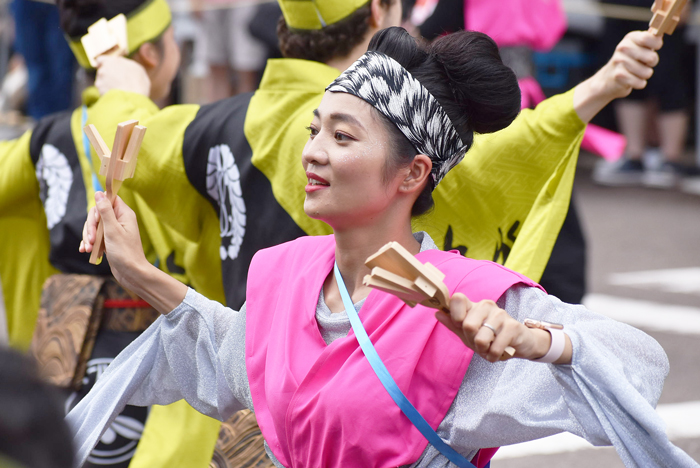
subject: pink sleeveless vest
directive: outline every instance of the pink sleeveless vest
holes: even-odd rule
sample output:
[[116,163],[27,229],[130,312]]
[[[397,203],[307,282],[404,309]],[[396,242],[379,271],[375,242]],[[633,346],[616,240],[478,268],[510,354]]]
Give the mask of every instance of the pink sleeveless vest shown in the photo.
[[[246,365],[255,413],[263,435],[275,456],[285,467],[394,467],[414,463],[426,448],[427,441],[402,413],[376,377],[351,331],[348,336],[326,345],[320,333],[315,317],[317,302],[325,279],[332,272],[335,250],[334,236],[304,238],[257,252],[249,269],[246,311]],[[434,318],[434,311],[421,306],[410,308],[391,295],[374,290],[367,298],[360,312],[360,317],[377,351],[400,388],[434,429],[444,418],[458,391],[473,354],[457,337]],[[445,282],[451,293],[462,291],[473,301],[488,299],[496,300],[512,285],[520,283],[536,286],[532,281],[497,264],[467,259],[455,253],[430,250],[416,256],[422,262],[429,261],[446,274]],[[496,450],[481,450],[475,461],[480,468],[487,463]]]

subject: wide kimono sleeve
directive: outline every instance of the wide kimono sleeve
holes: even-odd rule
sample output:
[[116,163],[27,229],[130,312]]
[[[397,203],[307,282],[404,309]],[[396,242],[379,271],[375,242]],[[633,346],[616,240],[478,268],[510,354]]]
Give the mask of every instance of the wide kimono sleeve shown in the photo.
[[[661,393],[669,367],[666,355],[661,347],[654,339],[637,329],[588,310],[584,306],[567,304],[535,288],[515,286],[499,302],[513,317],[522,322],[526,318],[533,318],[562,324],[573,345],[573,356],[571,365],[547,364],[518,359],[493,364],[475,355],[452,407],[437,432],[463,453],[471,453],[478,448],[503,446],[527,441],[566,431],[586,439],[593,445],[613,445],[627,467],[698,467],[697,463],[667,439],[664,422],[654,410]],[[433,467],[442,466],[430,447],[417,467]]]
[[[94,124],[105,140],[111,145],[118,123],[130,119],[138,119],[140,125],[146,126],[147,130],[139,154],[134,177],[125,181],[123,187],[127,187],[137,193],[152,209],[164,224],[170,227],[190,241],[200,242],[203,235],[209,235],[207,222],[214,222],[216,228],[214,232],[218,237],[218,217],[213,207],[196,189],[188,178],[182,152],[185,130],[195,118],[200,107],[196,105],[176,105],[160,110],[147,97],[134,93],[112,89],[91,106],[87,122]],[[99,161],[94,159],[92,164],[97,168]]]
[[85,398],[65,417],[74,435],[78,466],[83,463],[104,432],[125,405],[146,406],[155,404],[164,405],[183,399],[200,412],[222,422],[239,410],[252,407],[245,365],[245,308],[238,312],[211,301],[190,289],[182,303],[167,315],[160,318],[118,355]]
[[25,206],[29,203],[39,200],[39,188],[35,172],[35,168],[30,155],[30,148],[31,132],[27,132],[17,139],[0,142],[0,217],[11,213],[18,206]]
[[39,195],[39,185],[30,153],[31,132],[27,132],[18,139],[0,142],[0,279],[3,289],[6,320],[10,346],[22,350],[28,349],[35,325],[43,282],[56,271],[48,261],[50,244],[46,218]]
[[573,90],[544,100],[535,110],[525,109],[509,127],[494,134],[476,135],[473,147],[468,151],[463,161],[450,171],[434,192],[435,210],[417,221],[418,229],[427,231],[442,250],[458,249],[467,257],[498,262],[536,281],[541,277],[569,207],[579,149],[586,128],[573,107]]

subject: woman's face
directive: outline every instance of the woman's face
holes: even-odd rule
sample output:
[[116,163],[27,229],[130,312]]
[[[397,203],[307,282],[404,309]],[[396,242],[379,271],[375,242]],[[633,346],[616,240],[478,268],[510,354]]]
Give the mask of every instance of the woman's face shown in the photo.
[[179,47],[175,40],[172,25],[163,33],[162,46],[162,51],[159,64],[151,71],[150,76],[152,85],[151,88],[151,99],[158,100],[166,98],[169,94],[171,89],[171,85],[177,74],[180,64],[181,56]]
[[353,227],[370,224],[380,217],[392,204],[402,180],[402,172],[392,175],[387,182],[384,178],[384,170],[389,154],[389,145],[387,141],[387,133],[372,107],[364,101],[350,94],[326,92],[310,124],[310,135],[302,154],[302,162],[308,179],[304,209],[308,216],[324,221],[334,228]]

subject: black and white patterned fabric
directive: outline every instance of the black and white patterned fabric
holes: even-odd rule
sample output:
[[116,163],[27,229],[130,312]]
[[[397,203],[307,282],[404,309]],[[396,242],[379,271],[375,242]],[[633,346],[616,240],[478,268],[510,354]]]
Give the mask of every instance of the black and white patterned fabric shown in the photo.
[[449,118],[439,103],[422,84],[395,60],[384,54],[374,51],[369,51],[359,59],[325,89],[331,92],[342,92],[354,95],[366,101],[394,123],[413,145],[418,152],[431,158],[433,165],[432,174],[435,185],[463,158],[467,147],[462,141]]

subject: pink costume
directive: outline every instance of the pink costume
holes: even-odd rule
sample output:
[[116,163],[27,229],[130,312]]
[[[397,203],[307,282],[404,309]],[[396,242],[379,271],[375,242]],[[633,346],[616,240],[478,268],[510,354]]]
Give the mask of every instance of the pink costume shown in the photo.
[[[543,51],[549,50],[559,41],[566,31],[567,27],[566,17],[559,0],[465,0],[465,29],[483,32],[493,38],[500,47],[509,47],[526,46],[534,50]],[[617,160],[623,155],[626,145],[626,139],[620,134],[595,125],[589,125],[582,141],[582,148],[604,157],[609,160]],[[520,79],[523,108],[534,107],[546,98],[539,84],[533,77]]]
[[[258,252],[251,263],[248,277],[246,339],[246,365],[255,412],[264,437],[273,453],[284,466],[371,467],[394,467],[415,462],[426,448],[427,441],[401,412],[374,374],[353,333],[326,345],[319,331],[315,313],[320,291],[334,264],[335,244],[333,236],[303,238]],[[400,388],[433,428],[437,428],[449,409],[462,382],[473,354],[457,337],[434,318],[434,311],[421,306],[412,309],[390,294],[372,291],[360,311],[360,317],[377,351]],[[474,301],[486,299],[496,300],[510,287],[519,283],[538,286],[526,278],[494,263],[468,259],[452,252],[428,250],[416,255],[420,261],[432,263],[446,274],[445,282],[451,293],[461,291]],[[489,461],[495,450],[481,450],[473,462],[482,467]]]

